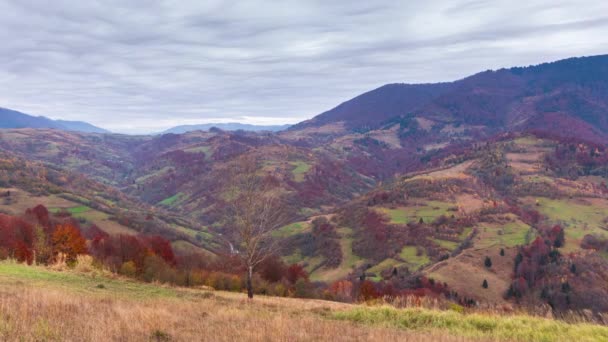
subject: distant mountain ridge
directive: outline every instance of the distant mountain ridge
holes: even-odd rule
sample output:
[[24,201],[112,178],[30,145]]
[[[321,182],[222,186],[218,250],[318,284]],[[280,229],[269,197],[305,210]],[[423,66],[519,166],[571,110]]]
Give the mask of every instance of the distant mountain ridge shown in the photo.
[[268,131],[275,132],[279,131],[284,130],[290,127],[292,125],[259,125],[245,124],[233,122],[229,122],[225,123],[213,123],[193,125],[182,125],[171,128],[160,133],[161,134],[166,134],[171,133],[176,134],[180,134],[192,131],[198,131],[196,130],[206,131],[212,128],[218,128],[222,130],[229,131],[233,131],[240,130],[256,132],[263,131]]
[[388,124],[414,119],[425,122],[439,130],[448,126],[476,129],[485,136],[506,131],[544,131],[548,133],[572,136],[586,136],[591,140],[608,142],[608,55],[572,58],[532,66],[507,68],[484,71],[454,82],[430,84],[389,84],[365,93],[343,103],[313,118],[290,127],[289,131],[300,131],[320,128],[341,123],[344,128],[343,134],[357,132],[361,133],[383,128]]
[[89,133],[110,133],[110,131],[100,128],[85,122],[60,120],[53,120],[43,116],[34,116],[5,108],[0,108],[0,128],[45,128],[58,129],[68,131],[73,131]]

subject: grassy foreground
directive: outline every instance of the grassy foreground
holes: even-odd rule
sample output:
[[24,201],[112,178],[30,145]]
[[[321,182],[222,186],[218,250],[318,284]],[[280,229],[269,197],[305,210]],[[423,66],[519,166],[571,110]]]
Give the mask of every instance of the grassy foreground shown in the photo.
[[608,341],[608,328],[589,324],[570,324],[546,319],[518,316],[511,317],[463,314],[420,309],[401,310],[385,307],[371,307],[314,300],[279,298],[258,296],[250,303],[243,294],[175,288],[111,278],[101,274],[51,271],[47,269],[2,262],[0,266],[0,340],[5,341],[273,341],[308,341],[313,340],[350,341],[470,341],[570,341]]

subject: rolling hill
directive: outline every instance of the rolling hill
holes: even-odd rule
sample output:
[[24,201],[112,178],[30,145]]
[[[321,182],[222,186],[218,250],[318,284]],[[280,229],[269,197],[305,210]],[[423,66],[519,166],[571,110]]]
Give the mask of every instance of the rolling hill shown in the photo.
[[387,85],[356,98],[314,118],[277,133],[215,130],[144,136],[74,132],[39,127],[0,130],[0,192],[13,194],[0,209],[13,216],[39,203],[82,220],[84,227],[94,223],[110,234],[120,231],[162,235],[179,248],[220,255],[227,252],[221,236],[227,233],[228,206],[232,181],[229,169],[244,156],[258,160],[257,172],[279,187],[290,222],[272,234],[285,246],[278,257],[286,264],[298,263],[320,287],[343,280],[354,283],[369,280],[385,293],[389,287],[420,294],[437,294],[465,305],[488,305],[550,308],[555,314],[576,310],[608,311],[608,302],[593,298],[608,298],[604,284],[608,281],[608,158],[607,141],[608,56],[568,59],[536,66],[484,72],[455,82],[432,85]]
[[470,135],[491,135],[499,132],[536,130],[575,137],[581,136],[603,142],[608,141],[608,122],[605,114],[608,107],[608,55],[574,58],[533,66],[487,71],[450,83],[428,84],[395,84],[387,85],[361,95],[311,119],[291,127],[289,131],[330,132],[341,135],[357,132],[367,132],[383,128],[392,123],[415,120],[421,125],[438,131],[445,130],[469,131]]
[[71,131],[94,133],[109,133],[109,131],[92,125],[85,122],[76,121],[54,120],[41,116],[33,116],[16,111],[4,108],[0,108],[0,128],[50,128]]
[[247,131],[252,131],[256,132],[261,131],[266,131],[275,132],[287,129],[291,125],[257,125],[237,123],[235,122],[233,123],[215,123],[192,125],[184,125],[173,127],[164,131],[159,134],[166,134],[170,133],[177,134],[181,134],[189,132],[198,130],[203,131],[207,131],[213,128],[215,128],[227,131],[236,131],[240,130]]

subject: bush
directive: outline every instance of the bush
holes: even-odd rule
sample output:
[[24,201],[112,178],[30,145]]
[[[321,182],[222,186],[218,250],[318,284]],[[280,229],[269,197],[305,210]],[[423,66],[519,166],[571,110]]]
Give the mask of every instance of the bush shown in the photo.
[[129,261],[122,264],[119,271],[120,274],[130,277],[135,277],[137,273],[137,268],[134,262],[133,261]]

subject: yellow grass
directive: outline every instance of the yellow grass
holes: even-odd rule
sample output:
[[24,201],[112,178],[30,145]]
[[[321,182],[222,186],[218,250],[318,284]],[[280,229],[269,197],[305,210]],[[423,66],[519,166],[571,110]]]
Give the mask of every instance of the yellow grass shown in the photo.
[[59,272],[40,267],[31,267],[8,262],[0,262],[0,341],[431,341],[570,341],[604,341],[608,336],[608,328],[587,323],[570,324],[554,320],[522,315],[505,316],[492,313],[461,313],[457,311],[415,308],[396,309],[389,307],[345,304],[325,301],[257,296],[252,302],[244,294],[196,289],[187,289],[130,281],[93,269],[89,259],[83,267]]
[[[169,288],[162,287],[162,291],[150,292],[154,285],[140,284],[123,280],[87,279],[91,276],[75,275],[65,272],[51,272],[45,269],[11,265],[0,263],[0,341],[397,341],[464,341],[465,339],[432,332],[420,333],[385,327],[374,327],[331,319],[334,313],[356,307],[346,304],[322,301],[265,297],[260,296],[249,302],[243,294]],[[95,283],[108,285],[104,288],[98,288]],[[32,272],[40,273],[33,277]]]

